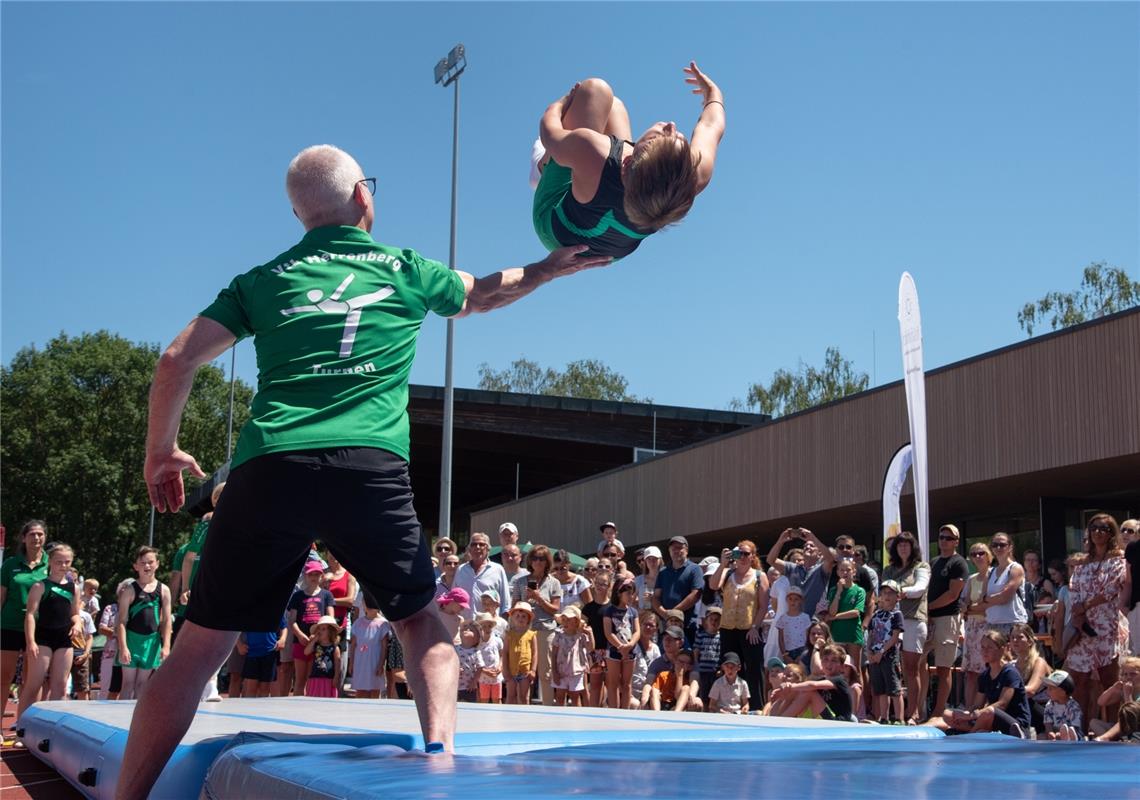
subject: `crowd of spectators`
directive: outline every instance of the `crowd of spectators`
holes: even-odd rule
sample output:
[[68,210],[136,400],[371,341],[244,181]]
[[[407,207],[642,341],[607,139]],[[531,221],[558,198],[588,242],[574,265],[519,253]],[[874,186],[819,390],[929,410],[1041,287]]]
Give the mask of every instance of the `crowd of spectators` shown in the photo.
[[[881,568],[850,536],[840,535],[831,546],[805,528],[786,528],[767,553],[767,569],[751,539],[694,562],[685,536],[627,553],[614,522],[603,523],[596,552],[587,558],[520,540],[517,526],[504,522],[496,549],[487,533],[473,532],[465,548],[445,537],[432,544],[438,576],[435,603],[458,651],[460,701],[801,717],[884,724],[930,724],[952,733],[989,731],[1037,739],[1140,741],[1140,661],[1137,626],[1140,523],[1097,513],[1088,521],[1082,550],[1043,565],[1039,552],[1029,550],[1018,561],[1012,537],[1002,531],[963,550],[959,529],[950,523],[939,528],[937,557],[927,564],[915,536],[904,530],[889,540]],[[101,608],[98,582],[76,576],[70,546],[47,542],[46,525],[33,519],[20,532],[17,554],[4,561],[0,593],[4,688],[23,675],[17,715],[38,699],[128,699],[137,696],[176,640],[209,521],[205,519],[178,554],[167,585],[158,580],[158,553],[144,546],[134,556],[136,577],[117,586],[113,601]],[[399,641],[372,598],[335,559],[315,544],[275,630],[243,632],[220,681],[229,697],[287,696],[409,698]],[[92,666],[95,637],[105,641],[100,664]],[[202,700],[219,700],[218,686],[209,686]]]

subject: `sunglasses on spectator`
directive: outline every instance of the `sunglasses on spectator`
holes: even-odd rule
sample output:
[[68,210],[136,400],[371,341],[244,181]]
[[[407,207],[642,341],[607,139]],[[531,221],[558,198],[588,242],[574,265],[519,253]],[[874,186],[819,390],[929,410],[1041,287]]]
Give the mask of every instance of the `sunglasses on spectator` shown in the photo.
[[595,569],[599,569],[607,571],[612,571],[613,567],[610,565],[598,565],[600,566]]
[[957,541],[957,537],[950,535],[946,535],[941,534],[937,537],[941,541]]
[[1121,532],[1125,534],[1136,534],[1137,530],[1133,528],[1121,527]]
[[1107,525],[1103,524],[1097,524],[1095,525],[1090,525],[1088,529],[1091,532],[1111,532],[1111,527]]
[[447,545],[437,545],[435,548],[435,552],[440,553],[447,552],[451,552],[451,547]]
[[835,546],[837,550],[846,551],[850,551],[854,549],[854,545],[850,544],[839,544]]
[[970,557],[974,558],[985,557],[989,555],[984,551],[978,551],[976,552],[971,552]]
[[989,547],[1000,549],[1008,548],[1011,544],[1007,542],[991,542]]

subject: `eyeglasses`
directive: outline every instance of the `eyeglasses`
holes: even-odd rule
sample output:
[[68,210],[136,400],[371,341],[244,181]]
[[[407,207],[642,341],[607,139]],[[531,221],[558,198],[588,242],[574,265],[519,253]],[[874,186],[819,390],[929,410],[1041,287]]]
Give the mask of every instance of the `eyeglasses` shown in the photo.
[[974,558],[986,557],[989,555],[983,551],[977,552],[971,552],[969,557]]
[[957,537],[950,535],[944,535],[940,534],[937,538],[941,541],[957,541]]
[[482,549],[489,548],[489,544],[481,542],[471,542],[468,546],[472,548],[478,548]]
[[1007,542],[991,542],[990,545],[991,548],[1002,549],[1007,548],[1011,545]]
[[599,569],[607,571],[612,571],[613,567],[610,565],[601,565],[595,569]]
[[584,572],[592,572],[597,571],[598,567],[594,566],[588,566],[584,567]]
[[854,545],[850,544],[839,544],[835,546],[837,550],[846,551],[850,551],[854,549]]
[[370,192],[371,195],[374,196],[376,191],[376,177],[368,177],[357,181],[357,184],[361,183],[365,183]]
[[1133,528],[1122,527],[1120,531],[1124,534],[1136,534],[1137,530]]
[[435,548],[435,552],[440,553],[449,553],[453,551],[449,546],[443,545],[445,546],[438,546]]
[[457,561],[445,561],[444,564],[445,567],[457,567],[459,566],[459,562]]
[[1107,525],[1103,524],[1097,524],[1095,525],[1090,525],[1087,529],[1091,532],[1111,532],[1111,527]]

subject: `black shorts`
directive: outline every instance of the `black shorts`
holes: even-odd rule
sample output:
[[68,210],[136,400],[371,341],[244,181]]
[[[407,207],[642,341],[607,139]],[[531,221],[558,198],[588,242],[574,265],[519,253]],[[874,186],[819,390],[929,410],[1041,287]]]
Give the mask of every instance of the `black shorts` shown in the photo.
[[261,656],[246,656],[241,673],[242,680],[255,680],[262,683],[271,683],[275,681],[277,676],[278,654],[276,650],[272,652]]
[[18,630],[10,629],[0,629],[0,650],[7,651],[23,651],[26,647],[26,638],[24,630],[22,628]]
[[435,596],[435,576],[430,553],[414,510],[407,461],[378,448],[337,448],[265,455],[248,461],[231,472],[211,523],[192,588],[186,619],[205,628],[230,631],[271,631],[277,627],[315,539],[321,539],[361,586],[373,593],[387,620],[399,621],[425,608]]
[[53,651],[65,648],[73,649],[74,645],[70,641],[70,628],[58,629],[46,629],[38,626],[35,633],[35,641],[38,646],[47,648]]

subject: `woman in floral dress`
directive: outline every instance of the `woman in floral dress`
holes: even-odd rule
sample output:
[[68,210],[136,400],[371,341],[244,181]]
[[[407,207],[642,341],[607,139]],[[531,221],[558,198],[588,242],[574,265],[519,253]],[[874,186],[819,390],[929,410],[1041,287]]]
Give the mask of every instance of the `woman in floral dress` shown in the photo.
[[1122,597],[1127,597],[1130,591],[1129,571],[1123,556],[1122,542],[1117,521],[1109,514],[1097,514],[1090,519],[1086,529],[1087,539],[1086,558],[1074,568],[1070,583],[1072,606],[1071,623],[1083,633],[1067,652],[1064,665],[1076,682],[1076,698],[1087,720],[1093,708],[1091,673],[1096,670],[1101,686],[1112,686],[1117,679],[1119,657],[1127,650],[1129,635],[1128,620],[1119,608]]

